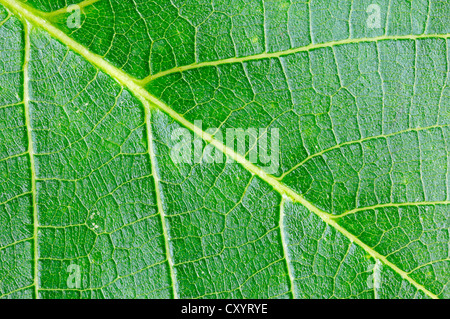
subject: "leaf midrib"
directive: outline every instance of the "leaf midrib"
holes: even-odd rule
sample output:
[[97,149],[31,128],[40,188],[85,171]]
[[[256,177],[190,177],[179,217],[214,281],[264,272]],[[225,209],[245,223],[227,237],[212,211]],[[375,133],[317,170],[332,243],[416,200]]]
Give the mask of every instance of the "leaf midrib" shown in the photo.
[[[414,280],[405,272],[389,261],[383,256],[367,245],[336,222],[331,215],[323,211],[283,184],[274,177],[267,174],[261,169],[217,140],[211,135],[201,130],[147,91],[131,76],[115,67],[98,55],[91,52],[85,47],[72,39],[63,32],[52,25],[40,15],[39,11],[15,0],[0,0],[1,4],[24,19],[27,26],[29,21],[34,25],[45,30],[54,38],[60,41],[73,51],[81,55],[88,61],[103,71],[132,92],[140,99],[147,113],[152,106],[159,109],[221,151],[240,164],[251,173],[258,176],[274,188],[277,192],[293,201],[301,204],[321,218],[324,222],[339,231],[351,241],[357,244],[374,258],[380,260],[390,267],[404,279],[433,299],[439,298]],[[398,37],[370,38],[359,39],[350,43],[385,40],[390,38],[394,40],[403,38],[408,39],[431,38],[448,38],[450,34],[443,35],[426,35]],[[317,45],[323,47],[348,43],[344,40]],[[35,237],[37,239],[37,209],[34,201]],[[35,257],[35,281],[38,282],[37,271],[37,260]],[[273,54],[286,55],[287,50]],[[29,133],[31,135],[31,125],[27,125]],[[303,47],[295,50],[307,50]],[[165,234],[165,241],[168,241],[167,234]],[[33,192],[35,198],[36,191],[34,187]],[[172,281],[174,280],[173,272],[171,273]],[[153,151],[149,148],[150,157]],[[251,57],[241,58],[251,60]],[[220,61],[212,62],[218,65]],[[173,282],[174,292],[176,283]],[[30,139],[31,152],[33,150]],[[37,253],[37,244],[34,252]],[[152,156],[152,167],[154,160]],[[169,256],[170,251],[166,251]],[[33,165],[32,172],[35,169]]]

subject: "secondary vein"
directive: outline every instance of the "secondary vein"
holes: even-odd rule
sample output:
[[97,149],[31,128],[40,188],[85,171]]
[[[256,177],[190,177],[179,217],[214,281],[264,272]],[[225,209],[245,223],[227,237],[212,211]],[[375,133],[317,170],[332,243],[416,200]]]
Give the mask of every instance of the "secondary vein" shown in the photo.
[[25,36],[25,47],[23,71],[24,75],[23,87],[24,91],[23,99],[24,101],[24,109],[28,140],[28,152],[30,160],[31,182],[31,190],[32,196],[34,227],[33,226],[34,249],[34,280],[35,296],[38,300],[39,296],[38,291],[39,287],[38,260],[38,222],[36,196],[36,178],[32,132],[31,120],[29,102],[29,72],[28,72],[30,57],[30,25],[24,20]]
[[286,241],[284,227],[284,218],[285,216],[284,211],[286,199],[284,196],[280,204],[280,222],[279,220],[280,225],[281,239],[285,258],[287,266],[289,281],[290,279],[290,284],[293,298],[295,299],[296,297],[294,279],[291,268],[291,264],[288,247]]
[[337,219],[353,214],[364,211],[372,210],[380,208],[400,207],[413,206],[424,206],[429,205],[433,206],[438,205],[446,205],[450,204],[450,201],[446,200],[442,200],[444,201],[433,201],[413,202],[395,203],[391,203],[379,204],[371,206],[359,207],[339,215],[334,215],[330,216],[330,218]]
[[441,38],[445,39],[449,38],[450,34],[423,34],[421,35],[386,36],[386,35],[368,38],[353,38],[322,43],[314,43],[306,46],[270,53],[265,52],[260,54],[242,57],[236,57],[220,60],[197,63],[194,63],[189,65],[177,67],[149,76],[141,80],[136,80],[137,83],[141,85],[145,85],[154,80],[161,77],[175,73],[196,69],[209,66],[216,66],[234,63],[244,63],[242,62],[271,58],[278,58],[287,55],[328,47],[332,47],[345,44],[352,44],[364,42],[376,42],[384,40],[405,40],[409,39],[411,40],[431,38]]
[[73,6],[76,6],[81,9],[88,6],[92,5],[99,1],[100,0],[86,0],[84,1],[74,5],[69,6],[50,12],[45,12],[39,13],[42,15],[46,17],[58,16],[56,15],[58,15],[67,13],[69,9]]
[[157,204],[158,209],[161,220],[161,222],[164,238],[166,255],[170,271],[173,292],[174,298],[178,298],[177,290],[176,288],[177,284],[175,276],[174,263],[171,254],[171,249],[170,249],[168,233],[166,224],[164,211],[161,198],[161,191],[159,185],[160,181],[157,168],[155,155],[154,150],[152,130],[151,123],[151,118],[150,109],[146,100],[141,100],[145,107],[145,113],[147,129],[148,149],[149,154],[152,167],[152,172],[155,185],[155,189]]

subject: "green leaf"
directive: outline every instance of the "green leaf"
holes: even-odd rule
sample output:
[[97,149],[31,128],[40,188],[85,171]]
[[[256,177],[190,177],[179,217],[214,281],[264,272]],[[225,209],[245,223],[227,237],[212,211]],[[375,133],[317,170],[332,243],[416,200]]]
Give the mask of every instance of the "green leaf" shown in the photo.
[[[111,0],[27,0],[0,0],[0,298],[450,298],[450,158],[449,1],[430,0],[296,1]],[[193,147],[186,161],[176,161],[172,154],[179,141],[172,136],[182,131]],[[234,128],[250,133],[247,149],[226,143],[224,138]],[[196,162],[199,150],[221,160]],[[276,148],[275,131],[279,133],[279,155]],[[270,161],[260,155],[269,149]]]

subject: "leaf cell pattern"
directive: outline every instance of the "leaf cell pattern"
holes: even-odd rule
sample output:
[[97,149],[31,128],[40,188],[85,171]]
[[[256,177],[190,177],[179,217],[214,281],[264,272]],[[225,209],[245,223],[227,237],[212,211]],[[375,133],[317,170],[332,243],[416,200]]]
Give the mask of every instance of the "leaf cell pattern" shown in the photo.
[[[449,1],[395,0],[360,1],[184,0],[86,0],[0,0],[0,298],[449,298],[450,130],[449,29],[450,5]],[[261,163],[251,163],[248,152],[233,151],[217,138],[231,128],[280,130],[280,167],[275,174],[266,174]],[[173,131],[187,127],[193,141],[226,157],[222,163],[176,163],[169,154],[174,147]],[[380,28],[367,26],[368,6],[374,3],[380,8]],[[81,12],[80,27],[71,29],[66,22],[75,3]],[[80,270],[74,287],[71,281],[74,264]],[[203,127],[194,126],[201,119]]]

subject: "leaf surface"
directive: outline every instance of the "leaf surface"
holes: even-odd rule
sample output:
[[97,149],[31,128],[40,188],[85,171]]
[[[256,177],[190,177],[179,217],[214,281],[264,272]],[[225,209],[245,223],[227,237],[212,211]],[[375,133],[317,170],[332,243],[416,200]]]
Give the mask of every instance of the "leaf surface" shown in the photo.
[[[381,27],[369,27],[367,9],[373,1],[302,1],[102,0],[94,1],[0,0],[0,297],[9,298],[450,298],[449,192],[450,94],[449,65],[450,2],[446,1],[379,1]],[[170,155],[177,143],[172,134],[186,128],[190,139],[204,151],[211,150],[222,160],[213,163],[190,161],[179,163]],[[280,153],[273,172],[265,161],[252,161],[252,153],[275,129],[279,132]],[[233,129],[256,130],[255,142],[246,149],[232,148],[222,137]],[[72,28],[68,23],[80,9],[80,27]]]

